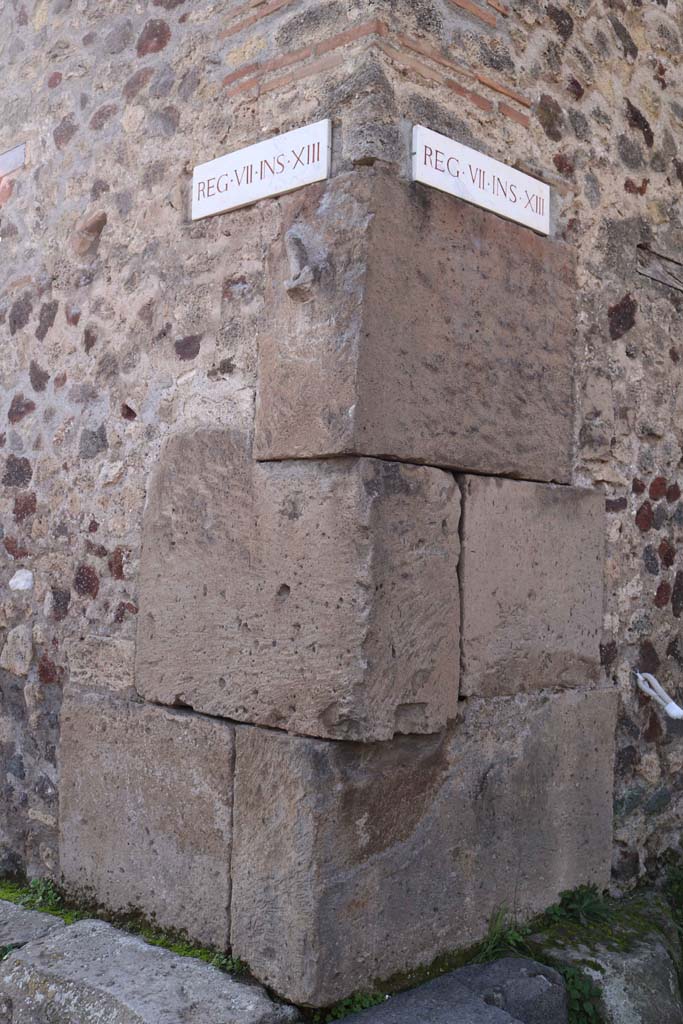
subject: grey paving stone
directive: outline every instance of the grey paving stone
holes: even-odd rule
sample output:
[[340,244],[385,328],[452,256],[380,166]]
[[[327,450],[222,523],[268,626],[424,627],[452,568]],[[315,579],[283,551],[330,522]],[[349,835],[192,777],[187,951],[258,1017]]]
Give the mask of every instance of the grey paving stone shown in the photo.
[[0,948],[10,946],[20,946],[45,936],[52,932],[64,929],[65,925],[61,919],[54,916],[25,909],[7,901],[0,901]]
[[562,976],[556,970],[529,959],[507,957],[489,964],[471,965],[455,972],[456,979],[483,999],[486,1003],[503,1009],[526,1024],[568,1024],[568,1005],[566,989]]
[[275,1004],[260,986],[235,979],[199,961],[178,956],[168,951],[147,945],[142,939],[121,932],[101,921],[84,921],[25,946],[0,963],[0,1021],[4,1024],[188,1024],[291,1024],[299,1018],[296,1009]]
[[503,1010],[488,1004],[458,980],[454,972],[414,989],[391,998],[384,1003],[348,1018],[349,1023],[360,1024],[522,1024],[518,1020]]

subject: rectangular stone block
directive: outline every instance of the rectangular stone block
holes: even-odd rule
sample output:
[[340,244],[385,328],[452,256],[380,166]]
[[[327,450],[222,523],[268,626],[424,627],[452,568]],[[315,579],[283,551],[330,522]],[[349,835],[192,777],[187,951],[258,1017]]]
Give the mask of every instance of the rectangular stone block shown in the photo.
[[368,169],[285,199],[283,233],[271,249],[268,266],[267,322],[260,336],[255,451],[258,459],[311,458],[348,453],[387,457],[481,473],[565,482],[570,479],[573,418],[575,267],[571,248],[557,239],[541,238],[526,228],[421,185],[409,185],[378,169]]
[[145,699],[171,705],[184,705],[209,714],[322,737],[380,741],[399,733],[439,731],[457,712],[459,661],[459,596],[457,583],[459,490],[452,476],[439,470],[366,459],[257,464],[252,460],[250,438],[237,432],[204,430],[175,437],[165,449],[148,490],[141,567],[136,684]]
[[462,597],[462,693],[486,696],[555,687],[587,686],[597,681],[600,671],[599,650],[603,613],[603,573],[605,538],[604,497],[599,491],[464,475],[460,480],[463,499],[462,548],[460,570]]
[[585,883],[608,884],[611,857],[612,789],[616,693],[596,690],[465,701],[463,718],[441,736],[401,737],[390,743],[371,745],[326,742],[237,726],[233,863],[232,942],[234,952],[247,960],[258,977],[282,995],[300,1004],[325,1005],[394,974],[429,962],[440,953],[472,944],[484,936],[491,913],[505,905],[523,918],[553,904],[561,891]]
[[119,912],[134,908],[163,928],[186,931],[194,940],[221,948],[228,946],[234,740],[233,728],[225,723],[163,708],[117,701],[95,693],[68,697],[62,712],[60,755],[60,861],[65,887]]

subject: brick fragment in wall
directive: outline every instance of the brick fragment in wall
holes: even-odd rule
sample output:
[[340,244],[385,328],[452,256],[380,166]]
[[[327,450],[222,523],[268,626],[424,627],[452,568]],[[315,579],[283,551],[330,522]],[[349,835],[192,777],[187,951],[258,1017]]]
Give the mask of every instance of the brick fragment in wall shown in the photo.
[[[569,479],[573,415],[574,265],[569,248],[422,186],[411,189],[382,172],[369,170],[286,198],[284,231],[269,255],[267,318],[260,340],[255,445],[257,459],[317,457],[354,452],[487,473],[561,481]],[[294,302],[285,285],[291,275],[287,246],[290,235],[298,236],[313,276],[312,302]]]
[[460,477],[463,496],[462,555],[459,569],[462,592],[462,693],[486,696],[548,688],[585,687],[598,682],[602,623],[605,531],[604,496],[598,491],[473,476]]
[[287,999],[314,1006],[326,1005],[377,980],[427,964],[440,953],[472,944],[485,935],[491,914],[503,904],[513,906],[522,919],[554,902],[559,892],[590,881],[602,888],[610,877],[613,769],[616,692],[598,690],[467,701],[462,719],[439,736],[398,738],[386,744],[339,744],[238,725],[236,739],[231,941],[234,953],[246,959],[257,977]]
[[395,733],[439,731],[457,713],[459,601],[457,575],[460,494],[452,475],[435,469],[362,458],[258,464],[253,461],[248,432],[202,430],[174,437],[165,448],[148,489],[140,573],[140,610],[137,639],[136,686],[145,699],[231,718],[323,737],[359,740],[390,739]]
[[60,861],[63,881],[68,890],[121,912],[134,907],[163,928],[183,930],[195,941],[224,950],[229,942],[231,828],[234,744],[233,728],[226,723],[174,710],[118,700],[109,696],[81,691],[67,696],[61,715],[60,762]]

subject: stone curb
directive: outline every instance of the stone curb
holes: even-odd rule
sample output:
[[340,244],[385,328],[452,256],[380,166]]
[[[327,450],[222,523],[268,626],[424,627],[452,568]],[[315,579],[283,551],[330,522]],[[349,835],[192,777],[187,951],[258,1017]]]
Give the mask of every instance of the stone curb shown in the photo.
[[197,1024],[293,1024],[300,1019],[296,1008],[274,1003],[260,985],[234,978],[206,964],[145,943],[141,938],[120,931],[105,922],[90,919],[68,926],[48,916],[24,911],[0,902],[0,924],[6,945],[23,944],[0,963],[0,1024],[103,1024]]

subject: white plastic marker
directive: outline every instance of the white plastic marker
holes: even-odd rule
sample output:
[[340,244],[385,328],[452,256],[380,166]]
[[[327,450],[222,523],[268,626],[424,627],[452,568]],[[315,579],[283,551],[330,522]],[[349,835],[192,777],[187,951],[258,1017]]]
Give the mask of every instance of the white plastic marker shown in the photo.
[[659,683],[654,675],[635,670],[636,682],[639,689],[658,704],[670,718],[677,719],[683,719],[683,708],[673,701],[669,695]]
[[550,233],[549,207],[550,187],[541,181],[422,126],[413,126],[412,175],[414,180],[428,185],[524,225],[544,235]]
[[266,197],[276,196],[329,177],[331,162],[331,120],[322,121],[275,137],[195,167],[193,175],[192,216],[194,220],[246,206]]

